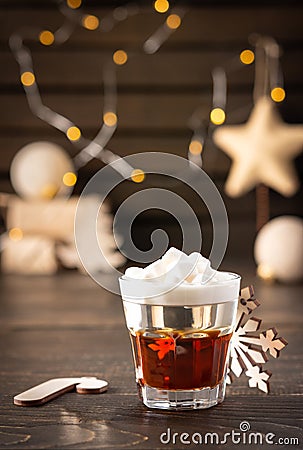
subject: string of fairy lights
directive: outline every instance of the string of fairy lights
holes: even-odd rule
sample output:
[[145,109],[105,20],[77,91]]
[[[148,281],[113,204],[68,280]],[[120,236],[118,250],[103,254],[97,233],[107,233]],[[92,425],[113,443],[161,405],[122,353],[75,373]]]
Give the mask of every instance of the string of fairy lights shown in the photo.
[[[67,41],[79,24],[87,30],[93,31],[98,29],[100,25],[100,18],[94,15],[81,13],[82,0],[59,1],[59,8],[65,18],[63,25],[54,32],[47,30],[40,30],[37,34],[32,30],[26,34],[21,35],[17,33],[13,34],[10,39],[10,47],[19,65],[20,71],[20,79],[24,89],[30,109],[38,117],[60,131],[64,133],[68,140],[80,150],[73,159],[76,170],[84,166],[93,158],[98,158],[106,164],[111,163],[113,168],[119,172],[125,179],[130,179],[135,182],[142,182],[146,176],[141,169],[133,168],[121,158],[106,147],[118,126],[117,107],[117,92],[116,69],[127,63],[129,56],[125,49],[119,49],[114,52],[111,59],[105,66],[103,73],[104,99],[102,125],[98,132],[93,140],[88,140],[77,125],[68,118],[51,109],[43,104],[34,70],[34,66],[30,50],[24,44],[24,40],[37,38],[43,46],[60,45]],[[173,10],[167,16],[164,24],[153,33],[146,41],[143,46],[145,53],[150,54],[155,53],[168,38],[181,24],[184,10],[179,10],[178,14]],[[140,8],[132,4],[116,8],[106,17],[102,21],[103,31],[110,31],[115,25],[131,16],[140,12]],[[169,9],[169,2],[165,0],[157,0],[154,4],[154,9],[159,13],[166,13]],[[77,173],[67,172],[63,178],[63,183],[72,187],[77,181]]]
[[[133,168],[118,155],[109,149],[107,145],[117,129],[118,125],[117,105],[118,101],[117,88],[117,73],[135,54],[133,50],[129,52],[124,47],[114,51],[104,67],[102,77],[104,92],[102,123],[94,139],[90,140],[84,137],[80,128],[68,118],[44,105],[35,74],[31,51],[24,43],[25,40],[36,41],[46,47],[63,45],[68,40],[79,26],[93,32],[99,29],[104,32],[109,32],[114,29],[115,25],[137,14],[146,13],[146,8],[143,9],[134,3],[114,8],[103,18],[82,12],[82,0],[58,0],[58,7],[65,19],[62,25],[55,32],[48,29],[29,29],[21,34],[17,32],[11,36],[9,43],[20,70],[20,80],[25,92],[29,107],[36,116],[63,133],[78,151],[73,160],[75,172],[66,172],[63,177],[63,183],[71,188],[77,183],[77,171],[95,157],[106,164],[111,163],[113,168],[125,178],[137,183],[143,182],[146,174],[139,168]],[[227,90],[227,77],[233,71],[255,63],[255,77],[253,97],[255,101],[260,95],[269,95],[274,102],[282,102],[286,95],[283,86],[283,76],[280,64],[280,47],[271,37],[253,36],[250,43],[252,48],[244,49],[223,67],[215,67],[211,72],[213,85],[212,104],[208,115],[202,114],[205,109],[201,105],[197,106],[189,120],[189,126],[192,132],[187,151],[188,160],[202,167],[202,157],[205,143],[213,128],[226,122]],[[171,8],[169,0],[155,0],[152,5],[155,11],[165,17],[163,23],[146,39],[141,48],[145,54],[155,54],[176,30],[180,28],[186,11],[180,8]],[[23,240],[23,231],[19,228],[11,228],[7,233],[11,241]]]
[[[206,139],[210,132],[210,127],[221,125],[226,121],[227,91],[227,75],[232,71],[238,70],[243,66],[248,66],[255,62],[255,73],[253,94],[254,102],[261,96],[270,94],[272,100],[278,103],[284,101],[286,94],[283,85],[283,76],[280,61],[280,48],[275,40],[271,37],[265,36],[253,35],[250,39],[255,51],[251,49],[243,49],[236,60],[233,58],[226,63],[225,67],[215,67],[212,71],[213,92],[212,105],[208,118],[203,117],[200,113],[202,109],[199,105],[192,115],[191,120],[193,132],[188,151],[188,159],[202,167],[202,153]],[[231,116],[235,111],[229,113]]]
[[[93,158],[101,159],[105,164],[112,163],[112,167],[126,179],[139,183],[145,179],[145,174],[141,169],[131,167],[125,160],[109,149],[107,145],[117,129],[118,125],[117,104],[118,100],[117,89],[117,70],[125,65],[136,53],[120,48],[115,51],[105,65],[103,72],[104,100],[103,104],[102,123],[94,139],[90,140],[84,137],[82,131],[73,121],[43,104],[34,70],[34,66],[30,49],[24,45],[24,40],[37,40],[46,47],[63,44],[71,37],[77,26],[81,26],[90,31],[101,29],[104,33],[112,30],[116,24],[136,14],[143,12],[142,8],[133,3],[115,8],[106,16],[102,19],[94,15],[84,13],[81,8],[83,0],[58,0],[58,6],[65,19],[64,23],[54,32],[48,29],[37,31],[33,29],[22,34],[16,33],[11,36],[9,43],[20,69],[20,79],[24,89],[30,109],[38,117],[47,123],[65,134],[66,138],[79,150],[73,159],[76,171],[87,164]],[[215,67],[212,72],[213,87],[212,106],[208,117],[201,117],[199,105],[194,112],[191,119],[192,136],[188,148],[188,159],[198,165],[202,167],[202,155],[206,138],[209,133],[210,127],[221,125],[226,121],[227,87],[228,62],[226,67]],[[255,53],[252,49],[244,49],[237,58],[238,68],[254,63],[257,52],[264,51],[266,60],[266,67],[270,68],[267,74],[258,74],[259,67],[256,66],[255,81],[255,91],[260,85],[260,76],[267,76],[270,89],[270,94],[273,101],[280,102],[284,100],[285,96],[282,73],[279,61],[280,53],[278,44],[271,38],[262,39],[254,38]],[[186,11],[180,8],[171,8],[168,0],[155,0],[152,6],[157,13],[166,15],[162,25],[153,32],[144,42],[142,47],[145,54],[152,54],[158,51],[166,40],[182,25],[182,21]],[[63,183],[68,186],[74,186],[77,180],[77,173],[69,172],[63,176]]]

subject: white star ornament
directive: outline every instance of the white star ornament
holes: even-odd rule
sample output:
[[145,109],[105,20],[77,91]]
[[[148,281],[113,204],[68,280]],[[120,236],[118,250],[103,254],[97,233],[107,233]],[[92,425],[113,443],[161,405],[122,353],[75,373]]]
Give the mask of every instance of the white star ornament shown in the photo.
[[299,189],[299,181],[292,161],[301,151],[303,144],[303,125],[299,124],[291,125],[284,123],[279,115],[273,102],[269,97],[261,97],[256,103],[247,122],[240,125],[231,125],[219,127],[214,133],[214,141],[232,160],[232,166],[225,187],[226,193],[232,197],[237,197],[246,193],[261,183],[268,186],[285,196],[292,196]]

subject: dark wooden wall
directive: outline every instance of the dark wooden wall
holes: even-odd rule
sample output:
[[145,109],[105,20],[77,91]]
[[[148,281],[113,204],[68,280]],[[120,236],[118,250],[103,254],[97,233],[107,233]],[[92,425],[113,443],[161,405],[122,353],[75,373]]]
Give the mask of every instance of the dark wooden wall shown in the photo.
[[[102,19],[100,31],[88,31],[79,27],[67,43],[59,47],[45,47],[36,42],[28,42],[32,52],[36,74],[44,103],[74,121],[88,138],[94,138],[100,124],[103,101],[101,71],[104,63],[117,48],[129,49],[133,55],[125,66],[118,69],[118,104],[119,128],[108,146],[121,156],[144,151],[162,151],[186,156],[191,133],[187,122],[195,108],[200,104],[206,118],[211,104],[211,71],[214,66],[227,63],[248,45],[248,36],[255,32],[273,36],[283,48],[282,65],[284,73],[287,98],[279,108],[285,121],[292,123],[303,123],[303,60],[303,4],[298,1],[248,1],[244,2],[202,1],[182,2],[189,8],[182,25],[155,55],[145,55],[142,51],[142,42],[163,22],[164,17],[152,10],[151,1],[143,1],[146,12],[120,23],[109,33],[102,32]],[[74,156],[76,150],[61,133],[35,117],[29,110],[23,90],[20,84],[18,67],[8,47],[8,40],[11,33],[25,26],[35,26],[54,30],[64,21],[54,1],[1,0],[0,6],[0,191],[11,191],[8,173],[10,162],[17,151],[27,143],[38,140],[47,140],[61,144]],[[228,90],[227,123],[236,123],[246,121],[252,102],[253,66],[244,66],[238,70],[231,71],[228,75]],[[210,143],[204,151],[204,168],[213,178],[221,190],[230,164],[229,159]],[[254,222],[254,192],[237,200],[225,199],[231,220]],[[275,193],[271,193],[271,215],[289,213],[300,214],[300,194],[288,200]],[[85,10],[102,18],[111,10],[111,6],[124,2],[88,1],[83,1]],[[79,172],[82,185],[102,164],[98,161],[94,161]],[[115,206],[119,204],[121,192],[125,195],[140,187],[127,183],[111,197]],[[302,176],[302,156],[295,162]],[[236,110],[242,106],[246,106],[242,112]]]

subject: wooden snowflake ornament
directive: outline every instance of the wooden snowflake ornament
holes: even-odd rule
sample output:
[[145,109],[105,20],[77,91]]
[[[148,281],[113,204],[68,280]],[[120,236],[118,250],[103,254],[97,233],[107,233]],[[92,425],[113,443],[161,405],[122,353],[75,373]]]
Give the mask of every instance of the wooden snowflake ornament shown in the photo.
[[266,370],[264,372],[261,366],[269,360],[267,354],[275,358],[279,357],[280,351],[287,345],[287,341],[281,337],[277,337],[278,334],[275,328],[271,328],[256,335],[261,325],[262,320],[254,317],[248,317],[260,304],[258,300],[254,297],[254,291],[252,285],[241,290],[239,298],[237,318],[237,323],[231,343],[231,356],[228,370],[227,383],[229,384],[233,381],[234,377],[239,377],[244,373],[249,379],[248,383],[250,387],[256,387],[265,393],[269,393],[269,379],[272,374]]

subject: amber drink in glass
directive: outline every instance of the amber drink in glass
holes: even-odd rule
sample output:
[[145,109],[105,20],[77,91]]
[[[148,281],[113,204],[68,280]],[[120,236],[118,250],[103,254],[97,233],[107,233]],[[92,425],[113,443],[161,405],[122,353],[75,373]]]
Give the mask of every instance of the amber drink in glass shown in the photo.
[[126,293],[129,280],[123,276],[120,280],[120,285],[127,327],[130,335],[135,367],[136,379],[140,395],[144,404],[149,407],[166,409],[187,408],[194,409],[211,407],[223,401],[225,394],[227,364],[229,357],[229,348],[235,322],[240,284],[240,275],[227,273],[223,280],[197,285],[189,285],[184,283],[164,295],[149,298],[141,297],[130,298]]

